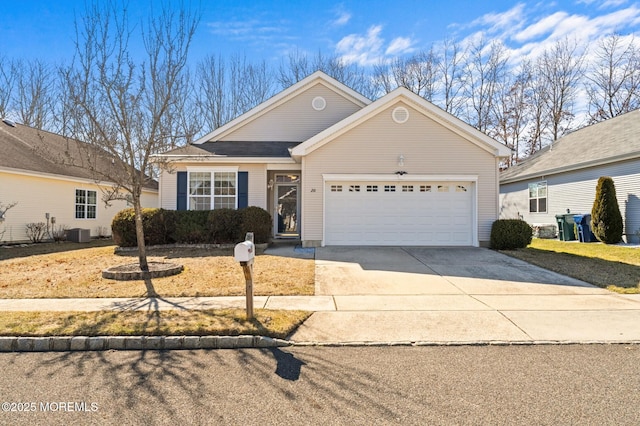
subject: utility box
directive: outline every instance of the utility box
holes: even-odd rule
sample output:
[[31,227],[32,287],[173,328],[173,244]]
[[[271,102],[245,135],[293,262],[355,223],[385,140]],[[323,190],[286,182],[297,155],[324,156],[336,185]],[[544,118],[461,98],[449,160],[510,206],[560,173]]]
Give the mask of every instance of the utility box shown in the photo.
[[234,249],[234,257],[236,261],[241,262],[253,262],[255,255],[254,244],[250,241],[245,241],[236,245]]
[[67,240],[72,242],[81,243],[86,243],[90,242],[90,229],[72,228],[67,231]]

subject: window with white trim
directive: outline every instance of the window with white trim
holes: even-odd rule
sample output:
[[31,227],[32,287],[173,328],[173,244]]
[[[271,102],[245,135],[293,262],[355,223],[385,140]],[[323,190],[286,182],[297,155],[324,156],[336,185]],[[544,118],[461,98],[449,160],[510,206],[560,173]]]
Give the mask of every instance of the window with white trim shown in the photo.
[[237,176],[236,172],[224,171],[195,171],[189,173],[188,188],[190,210],[209,210],[223,208],[228,208],[235,209],[237,205]]
[[547,213],[547,181],[540,181],[542,182],[531,183],[528,185],[529,191],[529,212],[536,213]]
[[97,207],[97,192],[92,190],[75,189],[75,219],[96,219]]

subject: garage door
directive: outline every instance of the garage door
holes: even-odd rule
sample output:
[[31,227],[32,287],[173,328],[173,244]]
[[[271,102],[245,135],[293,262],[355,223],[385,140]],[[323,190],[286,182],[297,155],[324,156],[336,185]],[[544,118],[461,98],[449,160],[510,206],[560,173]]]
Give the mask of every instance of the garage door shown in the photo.
[[325,245],[423,245],[464,246],[473,245],[473,198],[474,185],[469,182],[327,182],[325,190]]

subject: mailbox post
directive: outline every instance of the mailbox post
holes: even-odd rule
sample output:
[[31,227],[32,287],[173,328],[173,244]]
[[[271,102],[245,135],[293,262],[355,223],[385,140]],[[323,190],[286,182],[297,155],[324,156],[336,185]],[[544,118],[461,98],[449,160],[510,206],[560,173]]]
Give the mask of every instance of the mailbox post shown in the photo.
[[246,315],[248,320],[253,319],[253,266],[255,254],[255,248],[253,242],[253,233],[247,233],[246,239],[247,240],[236,245],[234,249],[234,259],[239,262],[243,269],[246,285]]

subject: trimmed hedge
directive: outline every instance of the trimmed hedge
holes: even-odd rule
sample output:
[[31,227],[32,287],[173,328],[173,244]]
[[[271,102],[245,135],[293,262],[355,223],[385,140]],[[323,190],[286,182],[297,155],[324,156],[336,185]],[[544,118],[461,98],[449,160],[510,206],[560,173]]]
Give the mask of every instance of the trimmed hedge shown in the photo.
[[533,231],[530,225],[525,221],[518,219],[501,219],[495,221],[492,226],[490,240],[490,248],[497,250],[511,250],[519,248],[524,248],[531,243]]
[[[242,240],[247,232],[254,232],[254,243],[267,243],[271,234],[271,217],[268,212],[258,207],[249,207],[241,210],[225,209],[219,209],[208,211],[177,211],[154,208],[146,208],[142,210],[143,218],[143,225],[146,245],[156,245],[176,243],[189,244],[215,244],[236,243]],[[112,222],[112,231],[114,242],[121,247],[136,247],[137,242],[133,207],[117,212]]]

